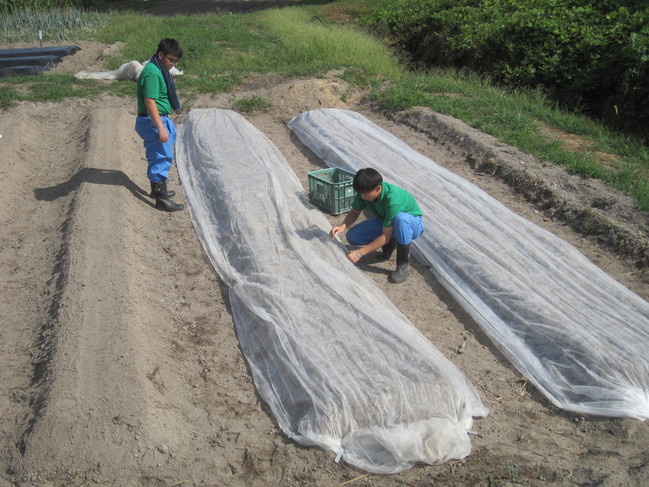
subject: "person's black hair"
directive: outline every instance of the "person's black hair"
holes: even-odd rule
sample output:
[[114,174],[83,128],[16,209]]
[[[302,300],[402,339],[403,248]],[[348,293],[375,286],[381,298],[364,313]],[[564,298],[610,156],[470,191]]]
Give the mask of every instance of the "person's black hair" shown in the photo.
[[366,193],[373,190],[378,186],[382,184],[383,179],[380,173],[376,170],[372,168],[365,168],[359,170],[355,175],[353,181],[353,188],[358,193]]
[[169,38],[165,38],[160,41],[157,49],[157,53],[161,52],[165,55],[170,55],[174,56],[179,59],[182,57],[183,52],[181,47],[179,43],[174,39]]

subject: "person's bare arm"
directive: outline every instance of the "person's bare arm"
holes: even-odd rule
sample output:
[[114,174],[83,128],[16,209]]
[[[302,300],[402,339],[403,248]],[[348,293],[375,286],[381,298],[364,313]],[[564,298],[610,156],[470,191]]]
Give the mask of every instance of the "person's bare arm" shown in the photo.
[[383,227],[383,233],[373,241],[369,244],[358,249],[348,252],[347,257],[353,264],[359,261],[361,257],[370,253],[385,245],[389,242],[392,237],[393,231],[393,227]]
[[333,227],[329,234],[332,239],[338,234],[343,232],[352,225],[358,218],[361,212],[352,208],[347,214],[343,222],[339,225]]

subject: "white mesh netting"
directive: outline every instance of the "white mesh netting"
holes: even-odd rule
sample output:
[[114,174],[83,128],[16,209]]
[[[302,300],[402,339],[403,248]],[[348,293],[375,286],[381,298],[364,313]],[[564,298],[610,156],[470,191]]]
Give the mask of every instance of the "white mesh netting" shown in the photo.
[[180,125],[177,152],[178,167],[194,226],[215,269],[229,288],[230,300],[241,348],[250,366],[259,395],[267,402],[284,434],[304,445],[316,445],[341,455],[344,461],[371,472],[392,473],[407,469],[417,462],[436,463],[466,456],[470,451],[468,432],[473,418],[487,413],[475,390],[459,370],[422,336],[367,277],[347,260],[340,244],[328,237],[329,224],[324,215],[303,202],[308,201],[301,184],[279,151],[264,135],[234,111],[212,109],[191,111]]
[[647,419],[649,411],[649,304],[603,272],[569,244],[517,215],[474,185],[413,150],[405,143],[357,113],[338,109],[323,109],[302,113],[288,124],[302,142],[329,165],[355,171],[364,167],[375,167],[385,179],[409,190],[417,199],[424,213],[426,232],[413,243],[419,257],[427,263],[436,277],[475,319],[505,356],[557,406],[575,412],[609,416],[624,416]]

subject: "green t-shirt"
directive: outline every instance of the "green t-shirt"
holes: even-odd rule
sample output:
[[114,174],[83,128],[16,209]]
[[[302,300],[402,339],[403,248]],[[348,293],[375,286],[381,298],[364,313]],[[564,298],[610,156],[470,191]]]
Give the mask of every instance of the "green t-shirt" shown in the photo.
[[408,191],[397,186],[383,182],[381,194],[377,200],[373,201],[367,201],[362,199],[358,193],[356,194],[351,207],[356,210],[361,211],[367,208],[378,218],[382,220],[384,227],[391,227],[396,214],[402,212],[408,213],[414,216],[421,216],[422,212],[415,199]]
[[155,99],[156,103],[160,115],[172,113],[172,109],[168,94],[167,87],[161,71],[153,62],[149,62],[144,67],[140,75],[137,86],[137,93],[138,113],[147,113],[146,107],[144,103],[145,98]]

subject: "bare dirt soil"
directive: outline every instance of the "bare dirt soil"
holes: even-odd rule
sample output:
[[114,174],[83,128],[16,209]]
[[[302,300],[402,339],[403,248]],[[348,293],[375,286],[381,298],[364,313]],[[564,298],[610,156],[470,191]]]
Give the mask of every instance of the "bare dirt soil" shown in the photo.
[[[334,461],[334,453],[299,446],[280,433],[269,410],[259,399],[239,347],[226,292],[202,251],[187,211],[170,214],[157,211],[149,197],[143,146],[134,130],[136,100],[106,97],[93,101],[70,100],[64,103],[24,103],[0,113],[0,206],[0,317],[0,487],[19,486],[402,486],[512,486],[649,486],[649,424],[636,420],[578,416],[557,409],[522,378],[423,266],[417,264],[406,283],[391,286],[386,278],[395,262],[360,264],[414,325],[465,373],[479,391],[491,415],[475,421],[472,454],[464,460],[436,466],[420,466],[393,476],[372,475]],[[357,110],[425,155],[478,185],[517,213],[570,242],[611,275],[644,298],[649,298],[649,284],[643,271],[642,243],[647,241],[647,218],[634,210],[629,200],[591,181],[582,181],[450,119],[419,108],[390,117],[376,111],[362,94],[332,75],[323,79],[288,79],[271,76],[254,77],[234,93],[200,98],[175,118],[178,124],[190,108],[232,108],[234,99],[260,95],[272,102],[272,108],[246,117],[275,143],[307,187],[307,173],[324,165],[290,133],[285,123],[304,110],[333,106]],[[572,229],[583,221],[573,217],[586,211],[618,233],[625,231],[631,250],[624,252],[606,232],[584,237]],[[56,69],[70,74],[88,69],[113,47],[89,43]],[[182,189],[174,168],[172,186],[183,203]]]

